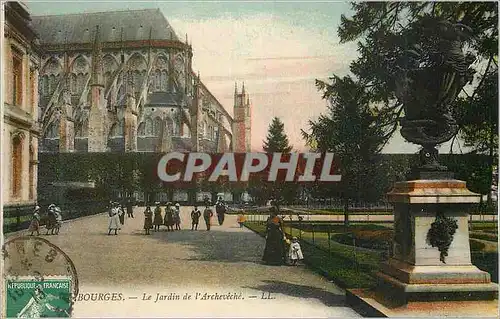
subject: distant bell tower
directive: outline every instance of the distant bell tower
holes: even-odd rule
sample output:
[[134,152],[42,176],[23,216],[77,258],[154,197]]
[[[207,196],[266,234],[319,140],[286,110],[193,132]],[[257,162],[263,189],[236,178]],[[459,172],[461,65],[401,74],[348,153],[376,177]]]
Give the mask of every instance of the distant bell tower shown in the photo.
[[241,93],[238,93],[237,84],[235,84],[234,102],[233,131],[233,152],[251,152],[251,108],[249,96],[245,90],[244,82],[243,84]]

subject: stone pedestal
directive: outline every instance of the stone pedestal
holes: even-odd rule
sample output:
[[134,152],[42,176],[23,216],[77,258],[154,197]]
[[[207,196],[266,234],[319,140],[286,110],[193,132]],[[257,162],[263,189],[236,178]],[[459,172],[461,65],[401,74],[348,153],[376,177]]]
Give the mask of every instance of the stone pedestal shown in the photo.
[[[348,291],[348,301],[354,308],[365,307],[373,309],[375,315],[388,315],[387,308],[398,316],[405,316],[403,309],[413,313],[414,304],[424,304],[431,310],[433,305],[442,310],[440,303],[466,302],[494,302],[498,295],[498,286],[491,282],[489,273],[482,271],[471,263],[468,227],[468,213],[472,206],[480,201],[480,195],[470,192],[463,181],[455,180],[415,180],[396,183],[394,189],[388,194],[388,199],[394,206],[394,230],[393,253],[390,259],[382,265],[377,276],[377,287],[370,292],[357,290]],[[488,315],[484,311],[496,308],[491,306],[481,308],[483,312],[476,312],[482,316]],[[450,314],[458,315],[452,311],[462,307],[449,306]],[[452,229],[448,233],[436,224],[448,225],[445,229]],[[489,316],[496,316],[496,311]],[[370,303],[366,299],[369,294]]]

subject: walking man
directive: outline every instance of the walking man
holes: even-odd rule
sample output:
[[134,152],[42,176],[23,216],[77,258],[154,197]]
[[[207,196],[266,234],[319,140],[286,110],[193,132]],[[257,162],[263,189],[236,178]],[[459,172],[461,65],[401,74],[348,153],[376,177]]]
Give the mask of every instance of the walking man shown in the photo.
[[206,224],[207,230],[208,231],[210,231],[210,225],[212,215],[213,217],[213,213],[212,211],[208,205],[209,204],[207,204],[203,214],[204,219]]
[[197,230],[197,229],[199,222],[199,218],[201,217],[201,213],[197,206],[194,206],[194,209],[191,214],[192,222],[192,230]]
[[133,213],[133,205],[132,200],[130,197],[127,202],[127,207],[126,205],[127,211],[127,217],[129,217],[134,218]]

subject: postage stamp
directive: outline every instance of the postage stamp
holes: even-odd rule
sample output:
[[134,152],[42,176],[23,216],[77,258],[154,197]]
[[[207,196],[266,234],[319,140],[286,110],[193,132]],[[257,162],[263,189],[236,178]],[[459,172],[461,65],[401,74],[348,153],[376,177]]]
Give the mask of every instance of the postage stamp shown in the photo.
[[30,318],[53,317],[70,317],[72,304],[72,286],[70,277],[58,277],[56,276],[46,277],[42,280],[32,277],[21,276],[17,277],[6,277],[5,282],[6,299],[5,318]]
[[123,1],[26,0],[2,2],[2,82],[0,96],[2,235],[2,303],[5,317],[139,317],[335,318],[369,316],[404,317],[492,317],[498,314],[498,2],[382,1],[226,1]]

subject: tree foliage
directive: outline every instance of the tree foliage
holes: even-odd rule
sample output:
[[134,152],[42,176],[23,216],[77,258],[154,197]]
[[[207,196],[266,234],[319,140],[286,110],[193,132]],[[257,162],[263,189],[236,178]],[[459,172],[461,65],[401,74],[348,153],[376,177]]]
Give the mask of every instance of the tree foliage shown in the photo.
[[292,146],[289,145],[289,141],[287,136],[284,130],[284,125],[282,121],[278,117],[274,117],[269,127],[267,136],[265,141],[263,141],[263,148],[266,153],[271,153],[275,152],[288,153],[292,150]]
[[317,150],[321,152],[333,152],[339,159],[342,178],[340,185],[329,186],[333,193],[340,191],[344,204],[346,218],[345,220],[348,224],[348,207],[349,201],[373,201],[378,199],[385,190],[379,180],[380,174],[384,172],[384,168],[378,156],[384,144],[386,133],[385,127],[379,124],[380,118],[370,106],[370,97],[363,85],[348,76],[342,78],[335,76],[331,78],[332,83],[317,81],[318,88],[324,92],[324,98],[329,101],[328,114],[320,116],[318,120],[309,122],[310,133],[302,131],[303,137],[308,141],[314,140]]

